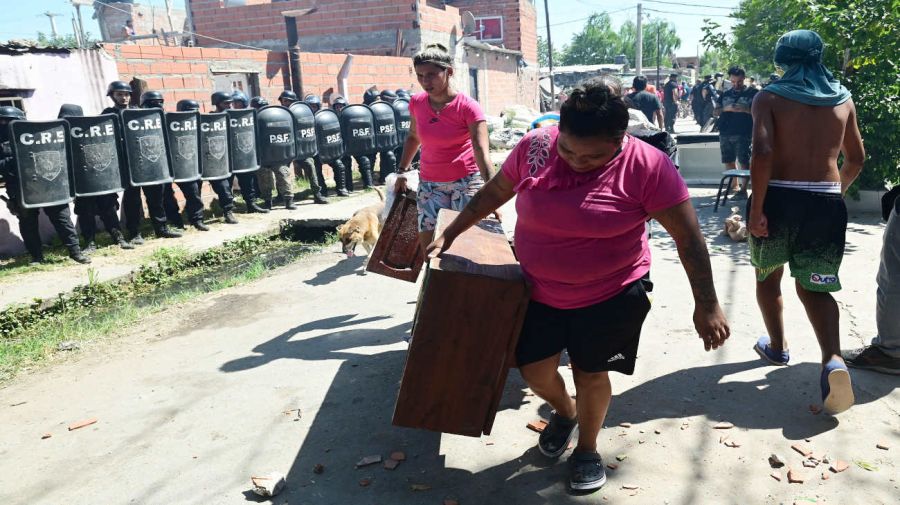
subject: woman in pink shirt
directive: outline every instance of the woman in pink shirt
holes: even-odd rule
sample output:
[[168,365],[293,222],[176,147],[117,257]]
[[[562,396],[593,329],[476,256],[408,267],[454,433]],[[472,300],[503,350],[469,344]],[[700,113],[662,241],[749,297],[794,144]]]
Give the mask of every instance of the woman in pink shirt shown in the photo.
[[[646,293],[649,289],[650,251],[644,222],[651,217],[663,225],[674,239],[695,298],[694,325],[707,350],[718,348],[731,333],[717,299],[707,250],[686,186],[669,158],[655,148],[626,134],[629,114],[621,98],[599,79],[573,91],[561,108],[559,125],[536,129],[526,135],[509,156],[502,169],[470,202],[456,219],[427,249],[431,257],[450,248],[454,238],[517,194],[516,253],[533,291],[515,355],[522,375],[533,391],[555,408],[548,426],[540,435],[538,445],[544,455],[555,458],[563,454],[579,425],[578,444],[570,458],[570,486],[578,491],[601,488],[606,478],[596,441],[612,397],[608,371],[633,374],[642,324],[651,306]],[[562,350],[567,350],[573,366],[577,403],[571,399],[558,370]]]
[[[421,145],[420,178],[417,199],[420,242],[423,248],[432,241],[438,210],[442,208],[461,210],[490,177],[488,135],[485,116],[478,103],[473,99],[453,89],[449,81],[454,73],[452,58],[445,47],[439,44],[430,44],[412,59],[418,80],[425,92],[413,96],[410,101],[411,126],[399,164],[398,173],[407,171],[414,156]],[[399,176],[396,188],[398,192],[406,190],[406,179]]]

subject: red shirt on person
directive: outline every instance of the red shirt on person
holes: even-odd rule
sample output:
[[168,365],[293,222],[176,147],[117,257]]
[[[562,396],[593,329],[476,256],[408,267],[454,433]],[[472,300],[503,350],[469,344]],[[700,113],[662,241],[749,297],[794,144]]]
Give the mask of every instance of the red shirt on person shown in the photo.
[[433,110],[429,102],[427,93],[418,93],[411,98],[409,109],[416,122],[416,133],[422,145],[420,165],[420,176],[424,181],[435,182],[449,182],[461,179],[479,171],[468,126],[487,119],[477,101],[459,92],[438,114]]

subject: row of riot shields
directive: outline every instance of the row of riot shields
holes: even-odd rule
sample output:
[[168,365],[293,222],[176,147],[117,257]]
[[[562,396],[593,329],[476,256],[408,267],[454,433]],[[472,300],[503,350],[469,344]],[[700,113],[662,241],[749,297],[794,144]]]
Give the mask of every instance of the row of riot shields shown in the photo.
[[394,104],[353,105],[345,108],[341,116],[328,109],[315,113],[304,103],[294,103],[290,109],[272,105],[261,109],[235,109],[220,113],[164,112],[160,109],[124,109],[121,113],[87,117],[71,117],[50,121],[12,121],[9,125],[11,143],[17,164],[17,173],[20,183],[20,205],[24,208],[37,208],[70,203],[75,197],[95,196],[119,192],[125,188],[176,182],[225,179],[233,174],[257,171],[260,165],[278,165],[318,155],[326,163],[347,154],[360,155],[397,147],[405,140],[409,127],[408,101],[399,100]]

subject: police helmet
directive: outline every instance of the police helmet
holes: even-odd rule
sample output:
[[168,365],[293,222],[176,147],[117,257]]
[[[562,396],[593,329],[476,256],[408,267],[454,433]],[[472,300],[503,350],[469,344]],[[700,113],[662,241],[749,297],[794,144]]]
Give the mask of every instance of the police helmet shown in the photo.
[[232,95],[233,102],[238,102],[242,103],[245,108],[249,105],[249,100],[246,94],[239,90],[235,90]]
[[395,93],[399,99],[404,99],[409,100],[411,97],[410,93],[407,90],[403,89],[397,89]]
[[162,94],[158,91],[146,91],[141,95],[140,104],[140,108],[152,108],[157,107],[161,108],[164,103],[164,98]]
[[213,106],[217,106],[221,104],[231,102],[233,101],[232,94],[228,92],[222,91],[216,91],[211,96],[211,102]]
[[379,98],[383,101],[388,103],[392,103],[398,99],[398,95],[394,92],[389,90],[384,90],[380,93]]
[[775,81],[779,79],[780,78],[778,74],[777,73],[773,73],[771,74],[770,74],[769,78],[771,81]]
[[75,116],[84,116],[83,109],[80,105],[66,103],[61,105],[58,115],[58,118],[63,118]]
[[716,72],[718,73],[715,73],[715,78],[725,77],[724,76],[724,74],[720,72]]
[[259,109],[269,105],[269,102],[264,98],[260,96],[256,96],[251,99],[249,103],[249,106],[255,109]]
[[315,112],[321,109],[322,103],[320,98],[316,95],[312,94],[305,95],[304,102],[309,105],[311,109]]
[[190,99],[182,99],[177,102],[176,109],[178,111],[199,111],[199,104],[196,100]]
[[287,99],[293,101],[298,101],[299,99],[295,92],[291,90],[285,90],[279,95],[278,100]]
[[369,105],[378,99],[379,95],[378,91],[370,88],[364,92],[363,99],[363,104]]
[[332,109],[339,112],[344,108],[349,105],[347,100],[343,96],[337,95],[332,100]]
[[0,106],[0,118],[7,119],[17,119],[22,120],[26,119],[25,113],[20,109],[13,106]]
[[127,83],[123,81],[113,81],[108,85],[107,96],[112,96],[113,93],[117,91],[127,92],[129,94],[133,92],[131,86]]

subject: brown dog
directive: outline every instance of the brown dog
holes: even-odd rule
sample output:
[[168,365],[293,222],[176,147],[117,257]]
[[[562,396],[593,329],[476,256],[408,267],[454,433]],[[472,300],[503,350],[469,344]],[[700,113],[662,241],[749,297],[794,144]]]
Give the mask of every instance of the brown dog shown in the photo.
[[343,247],[343,251],[349,259],[354,256],[356,247],[361,244],[366,250],[367,254],[373,249],[378,239],[383,223],[381,216],[385,206],[383,194],[377,188],[373,188],[381,199],[379,203],[367,206],[355,212],[351,218],[337,229]]

